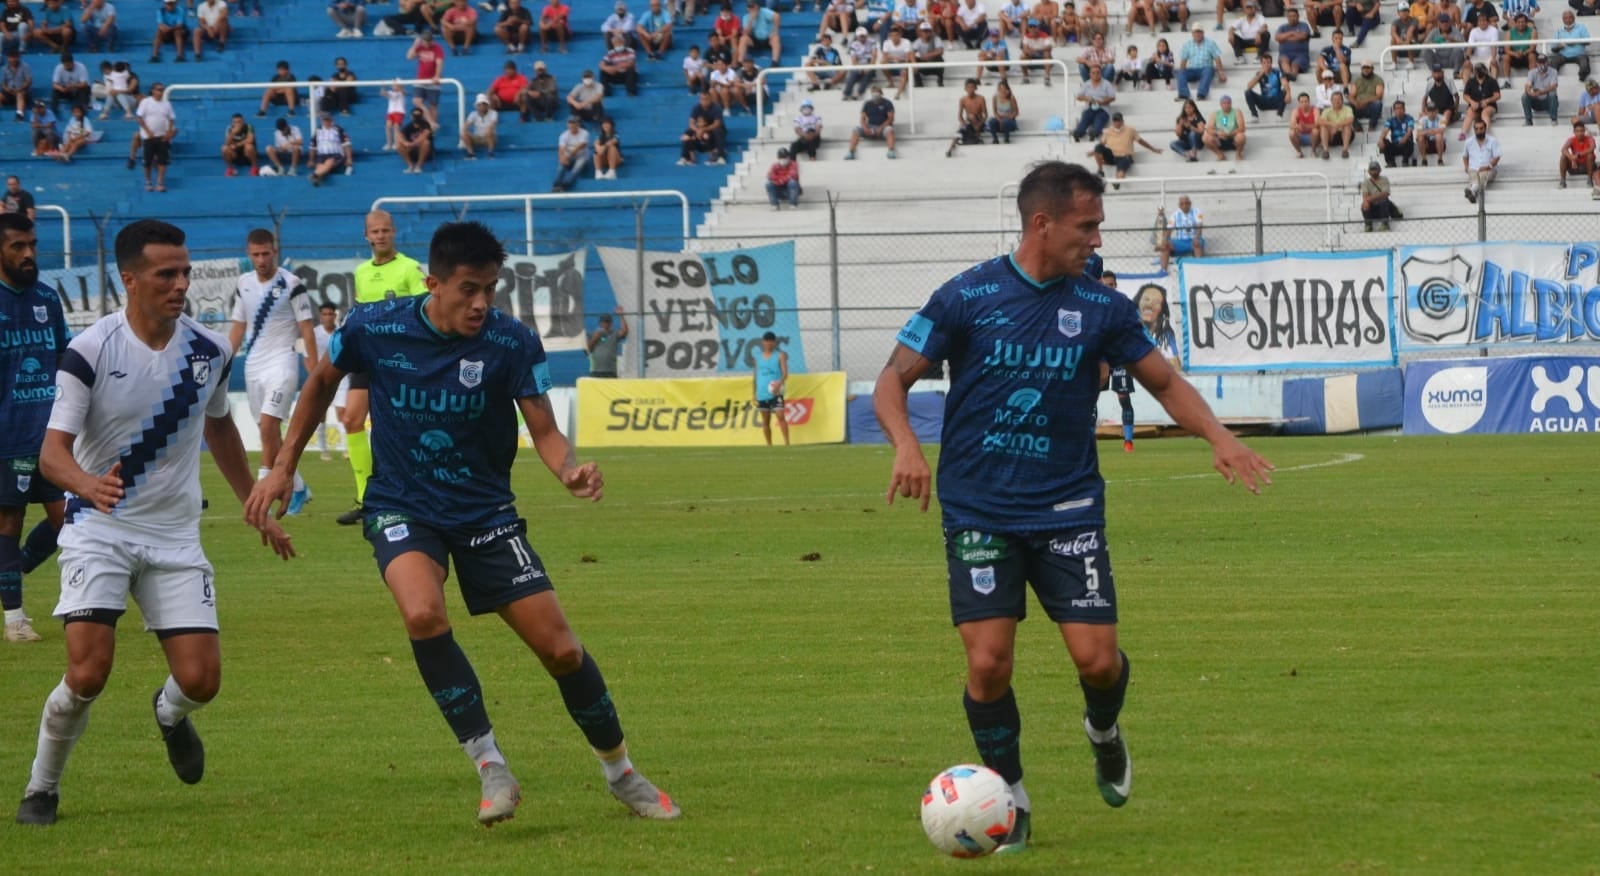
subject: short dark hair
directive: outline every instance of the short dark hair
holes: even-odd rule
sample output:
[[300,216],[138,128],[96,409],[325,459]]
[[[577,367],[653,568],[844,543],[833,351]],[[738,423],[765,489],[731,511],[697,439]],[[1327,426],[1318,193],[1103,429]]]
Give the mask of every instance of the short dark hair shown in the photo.
[[762,335],[761,340],[764,341],[777,341],[778,339],[776,334],[771,331],[767,331]]
[[507,254],[502,244],[490,229],[478,222],[443,223],[434,233],[429,247],[429,273],[437,279],[449,278],[460,266],[478,267],[492,265],[498,267],[504,264]]
[[248,232],[247,237],[247,245],[276,245],[276,240],[274,234],[269,230],[262,228],[255,228]]
[[1035,164],[1019,185],[1017,204],[1025,227],[1030,216],[1042,212],[1057,216],[1068,207],[1078,193],[1086,192],[1098,197],[1103,195],[1105,186],[1104,180],[1083,166],[1059,161],[1045,161]]
[[9,213],[0,213],[0,235],[10,232],[24,234],[34,230],[35,223],[22,212],[11,212]]
[[337,305],[330,301],[324,301],[318,308],[319,311],[326,310],[332,310],[337,312],[338,308]]
[[118,269],[131,271],[143,264],[145,247],[154,244],[159,245],[182,246],[187,242],[185,232],[180,228],[164,221],[152,219],[142,219],[125,226],[115,237],[114,251]]

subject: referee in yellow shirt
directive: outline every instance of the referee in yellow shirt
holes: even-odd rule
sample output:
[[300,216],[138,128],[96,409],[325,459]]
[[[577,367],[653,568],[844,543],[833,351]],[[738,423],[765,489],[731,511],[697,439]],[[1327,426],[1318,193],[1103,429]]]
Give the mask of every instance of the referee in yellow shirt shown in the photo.
[[[365,237],[371,248],[372,258],[358,266],[354,272],[355,302],[359,305],[426,293],[423,269],[417,261],[396,251],[394,244],[395,231],[392,216],[384,210],[374,210],[367,215],[365,222]],[[340,525],[355,525],[362,521],[364,492],[372,471],[372,451],[365,429],[369,411],[368,376],[362,372],[348,375],[349,385],[342,421],[346,434],[346,444],[355,482],[355,505],[336,519]]]

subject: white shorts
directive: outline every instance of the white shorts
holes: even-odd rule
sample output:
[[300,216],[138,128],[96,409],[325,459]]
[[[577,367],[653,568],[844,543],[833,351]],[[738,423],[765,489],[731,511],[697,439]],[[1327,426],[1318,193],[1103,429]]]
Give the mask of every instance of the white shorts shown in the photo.
[[346,403],[350,385],[350,378],[347,374],[341,381],[337,387],[332,406],[337,409],[346,407]]
[[245,384],[252,419],[259,421],[264,414],[284,421],[289,420],[298,386],[298,373],[296,368],[281,368],[251,369],[247,367]]
[[146,630],[218,630],[213,569],[198,542],[157,547],[83,534],[80,527],[68,526],[63,529],[60,542],[61,595],[53,614],[62,619],[74,612],[89,609],[125,610],[130,595],[143,613]]

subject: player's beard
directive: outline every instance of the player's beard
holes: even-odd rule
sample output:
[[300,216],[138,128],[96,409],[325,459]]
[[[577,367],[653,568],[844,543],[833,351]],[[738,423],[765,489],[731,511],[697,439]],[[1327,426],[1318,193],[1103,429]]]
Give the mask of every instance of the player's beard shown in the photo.
[[37,281],[39,276],[37,264],[31,260],[27,260],[16,268],[16,279],[23,289],[31,288]]

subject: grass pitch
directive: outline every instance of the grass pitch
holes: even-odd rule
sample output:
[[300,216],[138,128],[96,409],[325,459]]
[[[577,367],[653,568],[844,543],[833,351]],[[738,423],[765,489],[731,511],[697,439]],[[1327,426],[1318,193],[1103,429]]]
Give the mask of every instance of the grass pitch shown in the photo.
[[[151,722],[148,693],[165,677],[158,648],[132,611],[123,621],[118,667],[65,774],[60,824],[44,831],[0,823],[0,873],[941,873],[946,872],[1600,874],[1600,594],[1596,588],[1596,445],[1584,436],[1291,439],[1252,442],[1281,467],[1275,487],[1255,498],[1209,474],[1209,452],[1196,440],[1143,441],[1131,456],[1102,443],[1110,496],[1110,538],[1133,681],[1124,721],[1136,767],[1133,800],[1118,812],[1100,803],[1079,721],[1082,700],[1057,633],[1039,612],[1021,629],[1016,684],[1024,719],[1023,752],[1035,814],[1035,847],[1018,858],[963,862],[939,858],[922,836],[916,809],[923,784],[942,767],[976,758],[959,705],[964,661],[947,617],[937,516],[882,503],[891,457],[886,447],[602,453],[608,497],[599,507],[568,499],[528,452],[517,469],[520,505],[573,623],[607,675],[639,768],[676,797],[687,815],[677,824],[637,821],[607,795],[597,767],[537,663],[494,618],[469,619],[452,592],[456,631],[482,678],[496,731],[526,794],[517,819],[488,831],[474,823],[478,781],[418,679],[401,625],[356,529],[332,525],[349,492],[347,465],[309,460],[304,471],[319,497],[291,527],[303,557],[285,565],[258,546],[209,467],[205,545],[216,567],[226,655],[222,696],[195,719],[208,745],[208,776],[193,788],[173,778]],[[20,800],[43,700],[64,666],[52,563],[28,580],[27,605],[48,641],[29,646],[0,643],[0,788]]]

